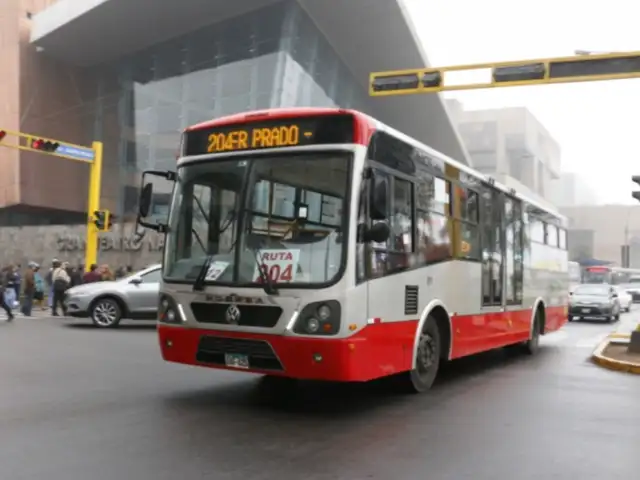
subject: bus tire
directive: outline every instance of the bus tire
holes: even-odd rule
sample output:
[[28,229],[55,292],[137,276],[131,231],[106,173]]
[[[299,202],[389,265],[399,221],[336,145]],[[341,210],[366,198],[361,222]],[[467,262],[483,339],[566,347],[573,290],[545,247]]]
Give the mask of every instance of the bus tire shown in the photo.
[[542,312],[541,308],[538,308],[534,317],[532,331],[531,336],[528,341],[524,343],[524,351],[529,355],[534,355],[538,352],[539,348],[539,344],[541,331],[543,322],[542,316]]
[[435,318],[429,314],[424,324],[418,342],[418,347],[416,353],[416,368],[408,372],[405,372],[398,377],[402,390],[411,393],[422,393],[428,391],[432,386],[436,378],[439,369],[442,352],[441,335]]

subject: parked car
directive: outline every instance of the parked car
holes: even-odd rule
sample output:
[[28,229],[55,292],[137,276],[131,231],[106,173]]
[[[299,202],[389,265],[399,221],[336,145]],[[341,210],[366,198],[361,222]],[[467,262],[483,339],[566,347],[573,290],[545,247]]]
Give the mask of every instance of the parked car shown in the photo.
[[624,312],[629,312],[634,301],[632,293],[628,291],[622,286],[617,286],[616,288],[621,309]]
[[153,265],[120,280],[99,282],[80,285],[67,290],[65,300],[67,315],[78,318],[90,318],[97,327],[106,328],[117,327],[122,319],[145,320],[157,318],[159,287],[161,276],[161,264]]
[[609,322],[619,320],[621,307],[616,287],[606,284],[584,284],[576,287],[570,295],[569,321],[584,319],[603,319]]

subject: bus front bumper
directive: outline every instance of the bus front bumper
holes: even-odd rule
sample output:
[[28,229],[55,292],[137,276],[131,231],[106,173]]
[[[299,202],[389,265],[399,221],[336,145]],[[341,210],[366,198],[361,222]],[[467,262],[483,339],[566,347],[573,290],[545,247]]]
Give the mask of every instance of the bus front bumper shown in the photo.
[[[411,369],[411,356],[405,355],[405,349],[400,345],[393,351],[388,350],[389,338],[385,332],[367,327],[349,338],[319,338],[272,335],[190,328],[159,324],[158,333],[161,352],[165,361],[190,365],[310,380],[339,381],[366,381]],[[381,347],[388,353],[381,356]]]

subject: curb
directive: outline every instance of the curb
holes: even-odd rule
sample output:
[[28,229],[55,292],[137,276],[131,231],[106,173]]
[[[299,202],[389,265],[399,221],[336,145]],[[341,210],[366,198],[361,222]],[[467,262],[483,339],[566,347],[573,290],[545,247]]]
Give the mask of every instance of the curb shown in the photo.
[[631,335],[621,334],[612,334],[606,338],[597,346],[592,355],[592,361],[596,364],[604,368],[611,370],[628,373],[640,375],[640,363],[635,363],[617,360],[604,356],[603,352],[613,339],[627,338]]

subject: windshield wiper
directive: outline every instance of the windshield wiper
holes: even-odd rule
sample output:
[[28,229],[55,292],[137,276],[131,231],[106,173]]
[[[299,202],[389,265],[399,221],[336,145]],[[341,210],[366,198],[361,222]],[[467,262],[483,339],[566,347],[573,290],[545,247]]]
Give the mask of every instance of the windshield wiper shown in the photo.
[[267,295],[277,295],[279,294],[278,290],[270,278],[269,273],[264,271],[262,267],[261,258],[260,260],[259,250],[255,248],[250,248],[254,254],[254,259],[258,268],[259,273],[262,284],[263,289]]
[[205,282],[207,273],[214,259],[214,255],[208,255],[205,260],[193,284],[192,291],[203,291],[205,286]]

